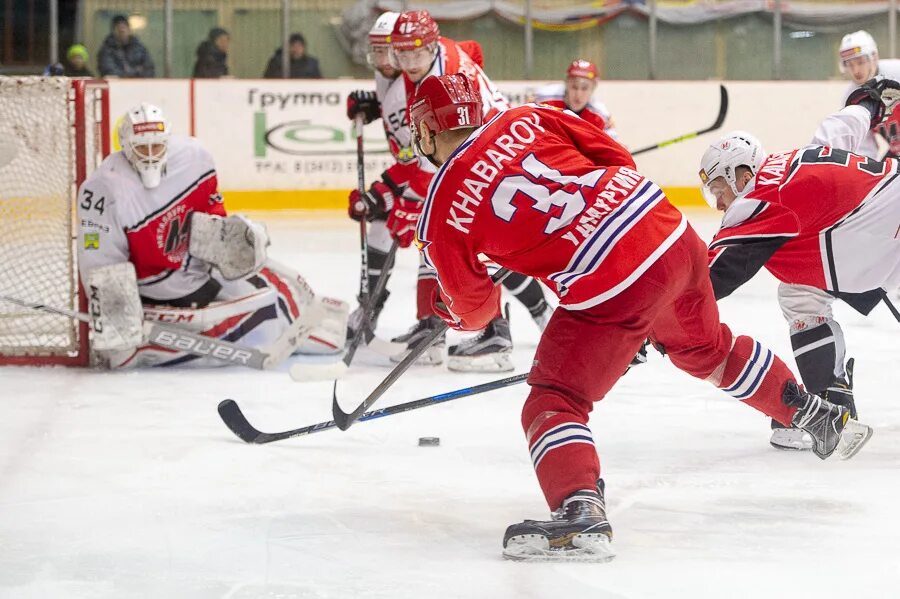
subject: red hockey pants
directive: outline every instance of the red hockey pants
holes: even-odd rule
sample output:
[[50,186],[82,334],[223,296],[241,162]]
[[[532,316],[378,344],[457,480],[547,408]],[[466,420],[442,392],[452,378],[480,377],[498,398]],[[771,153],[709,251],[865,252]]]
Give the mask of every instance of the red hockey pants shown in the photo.
[[593,489],[600,474],[600,463],[587,421],[594,402],[601,400],[625,371],[646,337],[663,346],[673,364],[685,372],[710,382],[740,400],[787,425],[796,409],[785,405],[782,400],[783,387],[795,377],[778,357],[747,336],[734,337],[729,328],[720,322],[709,274],[706,246],[690,226],[681,238],[652,266],[622,293],[596,306],[576,311],[557,309],[541,339],[528,381],[532,388],[523,408],[522,422],[539,482],[551,509],[557,509],[565,497],[580,489]]

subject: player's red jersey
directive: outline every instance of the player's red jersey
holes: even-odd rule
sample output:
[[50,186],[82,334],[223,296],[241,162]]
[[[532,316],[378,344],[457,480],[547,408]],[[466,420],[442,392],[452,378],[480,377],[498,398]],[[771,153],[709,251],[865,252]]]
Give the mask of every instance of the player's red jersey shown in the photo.
[[722,226],[710,246],[710,260],[717,297],[722,297],[753,276],[763,264],[777,278],[786,283],[807,285],[834,292],[859,293],[878,288],[900,276],[900,188],[897,184],[897,162],[891,158],[883,162],[845,151],[821,146],[807,146],[799,149],[769,156],[745,192],[726,211]]
[[578,309],[594,306],[622,292],[657,260],[687,229],[683,215],[670,204],[658,186],[635,171],[633,161],[628,151],[598,128],[572,115],[549,107],[531,104],[502,112],[472,134],[435,175],[418,228],[418,241],[428,263],[436,269],[441,287],[454,314],[461,318],[463,329],[481,329],[499,309],[499,290],[489,281],[480,254],[511,270],[539,278],[559,295],[563,308]]
[[[607,122],[602,115],[594,111],[588,106],[576,114],[581,118],[589,122],[595,126],[608,133],[608,129],[613,128]],[[547,100],[541,100],[540,103],[560,109],[570,109],[563,99],[549,99]]]

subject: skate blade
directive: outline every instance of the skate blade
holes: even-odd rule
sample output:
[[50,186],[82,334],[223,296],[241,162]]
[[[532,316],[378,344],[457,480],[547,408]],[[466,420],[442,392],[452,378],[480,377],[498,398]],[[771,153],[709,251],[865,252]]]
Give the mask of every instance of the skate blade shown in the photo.
[[[416,360],[415,365],[438,366],[443,363],[443,354],[446,346],[443,344],[439,344],[430,347]],[[392,363],[399,363],[408,355],[409,351],[403,351],[390,357]]]
[[509,372],[514,370],[514,368],[509,353],[497,353],[488,355],[471,357],[451,356],[448,357],[448,370],[456,372]]
[[787,428],[789,429],[773,429],[770,440],[770,444],[777,449],[791,451],[807,451],[812,449],[812,440],[809,434],[799,429]]
[[836,449],[839,459],[844,460],[850,459],[857,454],[873,435],[874,431],[871,427],[860,423],[858,421],[849,419],[841,433],[841,437]]
[[611,546],[609,538],[606,534],[579,534],[572,537],[570,544],[564,547],[558,547],[551,548],[549,540],[541,535],[522,535],[509,538],[503,552],[503,557],[508,560],[526,562],[584,562],[603,563],[611,561],[616,555]]

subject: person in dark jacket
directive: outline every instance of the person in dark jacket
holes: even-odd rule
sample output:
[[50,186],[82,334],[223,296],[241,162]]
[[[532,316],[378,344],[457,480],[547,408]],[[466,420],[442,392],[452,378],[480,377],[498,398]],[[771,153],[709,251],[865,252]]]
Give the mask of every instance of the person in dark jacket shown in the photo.
[[193,78],[220,78],[228,75],[227,54],[230,42],[230,34],[223,28],[212,28],[209,33],[207,40],[200,43],[196,51],[197,58],[194,67]]
[[109,76],[128,78],[147,78],[155,76],[155,67],[152,59],[147,49],[131,31],[127,18],[122,15],[117,15],[111,21],[111,32],[104,41],[98,54],[98,63],[100,75],[104,77]]
[[[306,54],[306,45],[304,36],[299,33],[293,33],[289,39],[290,65],[289,78],[322,78],[318,61],[315,57]],[[270,59],[264,74],[264,78],[282,78],[282,48],[278,48]]]
[[69,77],[94,77],[94,73],[87,68],[89,56],[88,52],[85,46],[81,44],[74,44],[66,51],[66,59],[63,65],[63,75]]

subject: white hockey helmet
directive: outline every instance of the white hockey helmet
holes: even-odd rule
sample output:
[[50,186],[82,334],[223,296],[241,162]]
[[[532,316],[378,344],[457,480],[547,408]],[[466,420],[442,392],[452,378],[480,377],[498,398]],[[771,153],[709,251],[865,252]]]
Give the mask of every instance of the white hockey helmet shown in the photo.
[[167,147],[171,128],[161,109],[149,103],[142,103],[127,112],[123,117],[119,129],[119,142],[125,156],[141,177],[143,185],[149,189],[158,187],[167,162]]
[[400,15],[400,12],[392,12],[388,11],[381,14],[377,19],[368,34],[369,49],[366,55],[367,62],[369,66],[375,69],[381,69],[390,66],[389,56],[391,36],[396,22]]
[[702,157],[699,175],[703,184],[702,189],[705,200],[713,209],[717,208],[716,198],[709,192],[708,183],[722,176],[735,195],[739,195],[736,185],[737,176],[736,171],[737,167],[744,166],[750,169],[751,173],[755,176],[765,159],[766,155],[760,142],[752,135],[743,131],[733,131],[720,139],[709,147]]
[[846,62],[852,59],[864,56],[876,57],[878,52],[877,45],[873,38],[867,31],[860,30],[846,35],[842,38],[839,50],[840,64],[840,69],[842,73],[846,71]]

